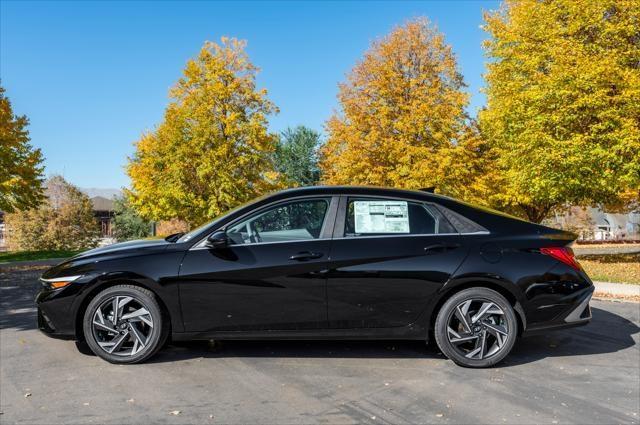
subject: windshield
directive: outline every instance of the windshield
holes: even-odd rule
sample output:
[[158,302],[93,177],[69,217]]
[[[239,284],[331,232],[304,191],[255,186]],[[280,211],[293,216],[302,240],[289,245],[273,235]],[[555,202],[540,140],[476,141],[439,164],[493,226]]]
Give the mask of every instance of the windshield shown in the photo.
[[182,243],[187,242],[199,236],[209,228],[222,219],[228,215],[240,209],[257,202],[266,197],[267,196],[263,196],[246,203],[231,209],[224,213],[218,216],[211,221],[204,224],[200,226],[195,229],[190,231],[179,238],[175,243]]
[[[190,240],[201,232],[206,228],[212,224],[212,222],[208,222],[206,223],[187,233],[186,233],[176,240],[176,243],[188,242]],[[221,216],[213,220],[213,221],[217,221]]]

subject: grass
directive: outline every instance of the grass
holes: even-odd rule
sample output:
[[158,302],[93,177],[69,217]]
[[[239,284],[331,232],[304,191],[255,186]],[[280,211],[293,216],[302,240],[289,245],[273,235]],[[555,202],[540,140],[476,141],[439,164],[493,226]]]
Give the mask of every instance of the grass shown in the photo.
[[578,260],[592,280],[619,283],[627,283],[640,285],[640,254],[635,253],[633,254],[616,254],[594,255],[587,255],[579,257]]
[[27,251],[5,252],[0,252],[0,263],[8,262],[29,261],[43,260],[57,258],[68,258],[82,251],[58,250],[60,251]]

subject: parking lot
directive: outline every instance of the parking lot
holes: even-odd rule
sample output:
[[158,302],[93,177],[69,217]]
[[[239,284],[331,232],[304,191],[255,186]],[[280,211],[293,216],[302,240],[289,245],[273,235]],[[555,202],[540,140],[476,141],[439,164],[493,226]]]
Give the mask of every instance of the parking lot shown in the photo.
[[113,366],[92,355],[80,353],[74,342],[51,339],[37,332],[33,296],[37,288],[38,269],[0,272],[0,382],[0,423],[488,423],[640,423],[640,304],[605,301],[593,301],[593,321],[588,326],[520,340],[507,360],[497,368],[481,370],[462,369],[444,358],[436,349],[419,342],[224,342],[219,344],[195,343],[168,346],[147,364],[132,366]]

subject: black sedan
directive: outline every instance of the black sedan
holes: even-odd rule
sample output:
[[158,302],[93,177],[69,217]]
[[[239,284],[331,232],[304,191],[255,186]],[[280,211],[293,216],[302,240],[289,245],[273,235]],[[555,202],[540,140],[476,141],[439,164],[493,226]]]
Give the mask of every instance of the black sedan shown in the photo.
[[444,354],[459,365],[482,368],[496,364],[508,354],[520,334],[586,324],[591,318],[589,303],[594,287],[567,246],[576,238],[573,234],[535,224],[427,192],[364,187],[312,187],[284,191],[258,199],[188,233],[157,240],[127,242],[87,251],[46,271],[41,278],[43,289],[37,296],[39,328],[50,335],[84,340],[95,354],[112,363],[137,363],[149,358],[169,340],[212,339],[434,339]]

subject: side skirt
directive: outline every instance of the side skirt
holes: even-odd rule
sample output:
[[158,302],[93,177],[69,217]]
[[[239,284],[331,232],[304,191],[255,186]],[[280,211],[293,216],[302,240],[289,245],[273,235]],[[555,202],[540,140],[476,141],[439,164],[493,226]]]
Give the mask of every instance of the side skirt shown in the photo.
[[171,338],[175,341],[216,339],[221,340],[287,340],[388,340],[392,339],[405,340],[427,340],[427,330],[420,326],[411,325],[406,327],[394,328],[336,329],[289,330],[236,331],[192,332],[174,332]]

